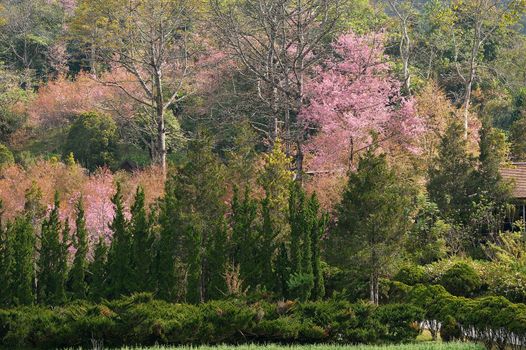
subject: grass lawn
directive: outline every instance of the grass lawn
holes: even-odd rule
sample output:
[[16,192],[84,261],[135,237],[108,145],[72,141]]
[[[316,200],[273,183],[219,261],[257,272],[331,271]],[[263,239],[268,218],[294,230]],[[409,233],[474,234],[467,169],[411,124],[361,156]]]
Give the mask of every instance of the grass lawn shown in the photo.
[[252,345],[230,346],[226,345],[216,346],[182,347],[177,347],[157,346],[145,348],[126,347],[119,350],[484,350],[484,346],[471,343],[451,343],[429,342],[419,342],[411,344],[378,346],[368,345],[301,345],[293,346],[271,345]]

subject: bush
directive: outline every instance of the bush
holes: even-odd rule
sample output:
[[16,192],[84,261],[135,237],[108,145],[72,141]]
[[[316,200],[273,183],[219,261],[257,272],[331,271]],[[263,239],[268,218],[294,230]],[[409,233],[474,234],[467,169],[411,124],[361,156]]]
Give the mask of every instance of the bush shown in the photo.
[[481,289],[482,285],[481,279],[475,270],[469,265],[467,263],[459,262],[451,267],[440,279],[440,284],[449,292],[454,295],[469,297],[475,295]]
[[352,304],[345,301],[333,301],[298,303],[285,303],[286,307],[274,303],[260,302],[250,304],[240,300],[214,301],[197,305],[173,304],[153,299],[146,294],[131,297],[96,305],[85,302],[75,302],[67,306],[50,309],[35,306],[0,311],[0,343],[10,347],[51,348],[76,347],[89,344],[90,339],[103,340],[106,346],[117,347],[124,345],[187,344],[249,343],[253,342],[306,343],[334,342],[357,343],[381,343],[399,341],[409,341],[415,338],[416,334],[413,324],[421,319],[421,310],[411,305],[390,305],[377,307],[367,303]]
[[14,164],[14,157],[12,153],[5,145],[1,144],[0,145],[0,168],[7,165],[11,165]]
[[393,279],[396,281],[401,282],[405,284],[410,286],[421,283],[427,283],[426,273],[425,269],[421,266],[417,265],[407,265],[409,266],[402,267],[394,277]]
[[117,143],[117,127],[115,121],[108,115],[89,112],[76,116],[68,133],[64,149],[64,157],[68,157],[72,152],[74,156],[83,166],[92,171],[98,167],[113,165],[116,159]]

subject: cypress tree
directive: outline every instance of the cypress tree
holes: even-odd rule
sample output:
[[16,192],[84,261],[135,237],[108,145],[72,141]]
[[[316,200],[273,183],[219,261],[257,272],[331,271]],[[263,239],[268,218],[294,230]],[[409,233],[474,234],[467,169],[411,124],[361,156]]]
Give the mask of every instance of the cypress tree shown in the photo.
[[254,258],[258,252],[257,246],[259,243],[256,237],[257,233],[255,225],[255,221],[257,217],[257,202],[250,197],[250,190],[248,186],[244,190],[243,198],[239,199],[239,188],[234,185],[233,198],[231,204],[232,213],[231,218],[232,236],[231,241],[230,254],[233,266],[239,266],[240,276],[245,286],[256,286],[258,283],[257,277],[258,269],[256,264]]
[[107,289],[106,285],[107,275],[107,258],[108,248],[103,237],[100,237],[95,247],[93,255],[93,260],[88,267],[88,290],[90,299],[98,302],[107,295]]
[[272,151],[265,155],[265,165],[258,179],[258,181],[265,193],[265,197],[261,202],[261,212],[262,220],[259,235],[259,258],[260,282],[263,287],[269,290],[280,290],[274,274],[274,262],[278,253],[281,243],[287,243],[290,235],[290,226],[288,221],[289,211],[289,202],[290,188],[292,180],[292,174],[290,167],[293,160],[286,155],[282,147],[280,140],[276,138]]
[[131,242],[128,223],[124,215],[124,209],[122,195],[122,190],[120,184],[117,184],[117,190],[112,200],[115,212],[113,221],[110,226],[113,233],[112,240],[108,255],[108,274],[107,278],[108,292],[110,297],[115,298],[128,294],[134,290],[136,281],[133,278],[133,269],[131,265]]
[[410,215],[412,202],[410,189],[401,182],[394,170],[390,168],[384,155],[375,155],[372,146],[360,160],[357,171],[349,175],[348,183],[338,208],[338,224],[330,239],[335,239],[335,255],[344,260],[342,266],[348,269],[356,269],[357,273],[369,280],[370,301],[378,305],[379,297],[379,286],[380,278],[388,273],[390,268],[394,266],[393,262],[399,257],[411,219]]
[[57,303],[62,303],[66,301],[66,295],[68,272],[68,268],[69,248],[71,247],[70,238],[70,229],[69,220],[70,219],[66,218],[62,232],[61,242],[59,248],[59,269],[58,273],[60,281],[57,292]]
[[457,122],[453,122],[449,126],[441,140],[438,157],[434,160],[433,165],[429,171],[429,181],[427,187],[430,198],[432,202],[436,203],[443,217],[458,224],[468,224],[472,201],[471,197],[472,193],[469,182],[475,169],[473,159],[467,154],[467,144],[465,139],[463,126]]
[[[307,202],[305,192],[297,181],[290,185],[289,204],[290,245],[291,255],[291,276],[294,276],[294,281],[290,281],[289,286],[293,297],[299,297],[304,300],[309,299],[314,284],[312,260],[312,229],[316,222],[317,216],[317,211]],[[302,294],[294,296],[294,292]],[[302,285],[297,285],[300,281]]]
[[9,294],[11,298],[10,304],[15,305],[30,305],[34,303],[34,282],[35,278],[34,259],[35,237],[33,228],[30,217],[24,215],[16,218],[14,222],[10,225],[7,233],[8,237],[8,244],[11,248],[12,254],[12,263],[10,267],[10,271],[11,283],[9,289]]
[[290,263],[286,246],[283,241],[280,245],[276,262],[275,272],[277,281],[277,292],[282,298],[287,299],[289,296],[288,286],[287,286],[290,276]]
[[150,273],[151,261],[151,249],[152,243],[150,231],[150,223],[149,223],[145,207],[145,197],[144,190],[139,186],[136,191],[134,202],[131,209],[131,213],[130,230],[132,242],[132,260],[131,265],[133,269],[133,280],[136,281],[136,291],[145,291],[152,290],[151,285],[152,282]]
[[315,214],[313,218],[314,222],[310,231],[311,237],[310,241],[311,245],[310,253],[311,252],[312,271],[313,279],[313,285],[311,297],[314,300],[318,300],[323,298],[325,294],[325,290],[323,272],[321,266],[321,241],[326,229],[328,221],[328,215],[325,213],[319,215],[319,208],[320,206],[316,195],[314,192],[308,202],[309,211]]
[[273,221],[271,214],[269,202],[267,198],[266,198],[261,201],[262,219],[262,224],[260,229],[258,250],[259,251],[254,260],[257,265],[259,273],[258,280],[261,286],[262,287],[267,290],[273,290],[277,288],[273,269],[273,261],[275,246],[276,233],[274,229]]
[[181,226],[178,219],[179,215],[179,202],[176,197],[175,192],[170,180],[166,183],[165,196],[160,204],[160,211],[158,220],[160,229],[159,236],[154,247],[155,254],[152,266],[152,273],[154,280],[154,284],[156,291],[156,296],[167,301],[175,301],[178,294],[178,281],[176,267],[176,261],[181,232]]
[[37,277],[37,296],[39,303],[50,305],[57,305],[65,301],[65,268],[63,262],[64,259],[63,242],[61,241],[62,225],[59,218],[59,208],[60,204],[58,194],[59,193],[55,193],[54,205],[47,219],[43,220],[40,241],[40,252],[37,264],[38,268]]
[[[308,232],[307,224],[305,216],[307,214],[305,211],[305,194],[298,182],[293,182],[290,187],[289,204],[290,245],[291,265],[292,273],[302,273],[306,264],[304,263],[304,259],[309,259],[310,254],[308,251],[310,248],[302,242],[305,238],[305,233]],[[306,251],[305,248],[309,248]]]
[[86,275],[88,267],[87,255],[88,251],[88,239],[84,209],[81,197],[76,204],[76,218],[75,222],[76,226],[75,233],[73,240],[74,246],[76,250],[72,266],[68,278],[68,283],[69,291],[75,299],[86,299],[87,295],[87,290]]
[[8,228],[4,226],[2,222],[3,210],[3,204],[0,199],[0,281],[3,281],[0,284],[0,307],[7,307],[11,302],[12,298],[10,290],[10,286],[12,285],[11,274],[13,253],[12,252],[11,245],[9,241]]
[[[482,121],[482,127],[479,132],[480,136],[479,147],[480,151],[477,161],[477,168],[469,182],[478,207],[472,209],[471,220],[471,225],[473,225],[474,233],[471,237],[473,245],[477,247],[481,244],[485,244],[488,240],[492,241],[496,239],[500,230],[502,229],[504,219],[506,215],[507,204],[510,200],[512,187],[501,176],[500,169],[503,163],[507,160],[509,152],[509,146],[507,143],[505,134],[501,131],[493,127],[490,118],[484,118]],[[483,256],[484,252],[478,252]]]
[[216,228],[212,235],[211,240],[206,253],[208,262],[206,264],[208,268],[205,273],[207,284],[207,299],[219,299],[224,296],[227,290],[225,277],[227,258],[227,231],[226,224],[222,218],[219,218],[219,222],[216,224]]
[[[218,293],[226,293],[225,288],[215,285],[211,285],[210,277],[213,271],[221,271],[220,276],[224,275],[226,268],[225,250],[221,251],[222,261],[217,260],[219,254],[216,250],[219,241],[224,235],[224,219],[226,210],[223,198],[225,194],[224,181],[224,166],[213,152],[213,144],[211,138],[199,131],[196,139],[189,143],[187,154],[187,161],[168,182],[178,203],[175,226],[171,229],[177,231],[180,235],[180,249],[178,249],[180,261],[186,266],[187,273],[186,300],[194,303],[207,300]],[[212,266],[211,261],[216,259],[216,265]]]

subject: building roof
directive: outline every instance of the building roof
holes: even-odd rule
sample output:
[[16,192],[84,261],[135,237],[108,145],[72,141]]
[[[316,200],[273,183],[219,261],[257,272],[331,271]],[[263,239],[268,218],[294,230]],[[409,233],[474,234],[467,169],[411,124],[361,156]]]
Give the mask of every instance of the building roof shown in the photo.
[[515,162],[508,167],[499,169],[503,178],[512,182],[513,186],[512,194],[514,198],[522,199],[526,199],[526,162]]

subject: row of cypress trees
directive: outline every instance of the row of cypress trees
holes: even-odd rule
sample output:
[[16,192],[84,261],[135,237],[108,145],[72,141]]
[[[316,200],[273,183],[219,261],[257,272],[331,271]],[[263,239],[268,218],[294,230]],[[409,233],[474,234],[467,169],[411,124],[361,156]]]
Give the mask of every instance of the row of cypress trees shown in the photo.
[[288,169],[290,162],[278,143],[267,157],[265,167],[257,181],[264,192],[264,196],[255,196],[249,184],[233,187],[232,201],[225,203],[225,170],[223,164],[212,151],[211,143],[206,140],[198,140],[191,143],[186,164],[176,170],[166,183],[165,195],[147,210],[144,190],[139,187],[127,216],[120,185],[112,199],[115,214],[110,226],[112,234],[111,240],[102,236],[90,246],[82,198],[77,203],[74,231],[67,220],[61,221],[59,195],[55,196],[54,204],[42,222],[40,231],[35,230],[35,199],[28,193],[25,213],[4,225],[0,224],[0,301],[3,306],[34,304],[59,305],[69,300],[80,299],[98,300],[116,298],[136,292],[152,292],[159,298],[171,301],[195,303],[258,291],[270,293],[277,298],[318,299],[324,297],[324,284],[320,263],[320,241],[327,225],[327,215],[321,214],[316,195],[308,196],[299,184],[294,182]]

